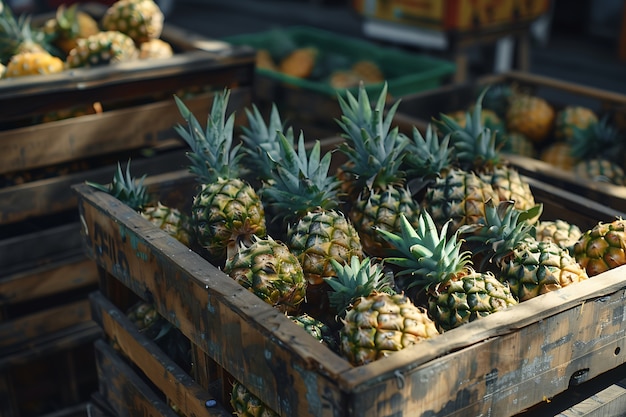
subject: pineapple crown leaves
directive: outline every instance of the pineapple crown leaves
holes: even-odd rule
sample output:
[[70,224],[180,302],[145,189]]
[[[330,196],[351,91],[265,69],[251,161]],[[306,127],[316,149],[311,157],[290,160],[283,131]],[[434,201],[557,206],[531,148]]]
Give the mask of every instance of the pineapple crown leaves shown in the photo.
[[467,251],[461,252],[462,241],[458,237],[458,230],[448,239],[447,232],[450,221],[446,222],[439,233],[436,225],[428,212],[424,209],[419,216],[417,228],[414,228],[405,215],[401,213],[400,226],[400,235],[381,229],[377,229],[390,244],[397,255],[385,258],[384,261],[398,266],[403,269],[396,275],[411,275],[411,281],[406,289],[416,286],[428,288],[432,285],[437,285],[450,279],[460,273],[471,264],[471,253]]
[[249,126],[242,126],[243,133],[241,137],[243,144],[242,152],[251,157],[249,160],[257,174],[258,178],[265,180],[271,178],[271,170],[273,166],[273,161],[278,161],[283,159],[278,137],[280,131],[293,145],[294,141],[293,128],[286,128],[281,118],[277,106],[273,104],[267,125],[256,105],[253,104],[252,110],[245,109],[246,114],[249,122]]
[[340,205],[337,196],[340,185],[340,181],[334,176],[328,174],[332,156],[331,152],[327,152],[322,156],[320,140],[316,142],[309,152],[305,146],[304,135],[300,133],[296,149],[291,141],[283,134],[279,132],[278,137],[283,159],[274,162],[271,180],[265,183],[261,191],[261,195],[271,201],[277,207],[277,212],[282,213],[289,219],[299,216],[318,207],[325,209],[332,209]]
[[50,45],[50,37],[42,30],[34,29],[31,24],[31,16],[23,14],[16,18],[9,6],[3,1],[0,5],[0,62],[6,64],[13,55],[19,52],[21,47],[25,44],[33,43],[52,53],[58,52]]
[[497,203],[489,202],[485,205],[485,217],[481,219],[480,223],[460,226],[459,234],[464,236],[467,243],[478,242],[479,246],[472,251],[475,255],[485,253],[489,255],[483,258],[483,263],[480,267],[484,267],[487,262],[495,261],[497,263],[508,256],[518,244],[526,240],[534,238],[535,228],[528,220],[539,217],[543,209],[543,204],[538,204],[528,210],[520,210],[515,207],[514,202],[509,200]]
[[474,169],[484,167],[491,167],[501,164],[501,159],[498,148],[497,132],[492,130],[484,125],[482,121],[482,101],[489,87],[485,87],[477,99],[473,109],[465,114],[466,119],[465,126],[461,127],[459,123],[450,116],[443,114],[440,115],[441,120],[433,119],[433,123],[437,126],[442,135],[450,135],[450,140],[456,151],[455,156],[460,166],[465,169]]
[[359,88],[357,99],[348,91],[345,99],[339,94],[338,98],[342,112],[341,119],[336,121],[345,133],[341,135],[347,140],[339,148],[354,165],[348,170],[355,174],[361,183],[370,187],[377,186],[383,186],[396,182],[405,176],[401,170],[402,161],[406,154],[405,149],[409,143],[409,138],[399,132],[398,126],[391,128],[391,124],[400,101],[395,102],[384,117],[385,100],[387,95],[387,86],[386,82],[373,109],[363,83]]
[[78,3],[75,3],[67,7],[63,4],[59,5],[57,9],[55,17],[59,28],[71,39],[75,38],[79,35],[80,31],[80,26],[77,15],[78,15]]
[[432,124],[428,124],[424,137],[414,125],[413,130],[412,140],[407,147],[408,151],[404,161],[409,178],[418,178],[431,179],[436,177],[448,167],[451,165],[452,155],[453,150],[449,145],[450,138],[448,134],[440,141]]
[[332,266],[336,273],[336,276],[323,278],[328,283],[332,290],[328,292],[329,301],[332,308],[337,312],[340,317],[343,317],[352,304],[360,297],[366,297],[375,292],[393,294],[395,293],[392,287],[392,281],[389,275],[384,272],[382,263],[374,263],[371,258],[366,257],[361,260],[358,256],[352,256],[348,263],[343,264],[332,258],[330,260]]
[[149,197],[144,182],[146,175],[144,174],[141,178],[137,179],[132,176],[130,172],[130,165],[131,161],[129,160],[124,172],[119,162],[111,182],[108,186],[88,181],[85,183],[101,191],[108,193],[135,210],[139,211],[149,203]]
[[195,175],[200,183],[213,183],[219,178],[240,178],[240,169],[239,162],[243,155],[240,151],[241,143],[233,147],[234,113],[226,119],[226,114],[230,91],[226,88],[223,93],[215,95],[212,107],[207,119],[206,129],[203,129],[200,123],[180,98],[174,96],[178,108],[181,115],[186,122],[186,126],[179,124],[175,126],[175,130],[191,149],[187,156],[191,162],[189,169]]
[[572,156],[579,159],[588,159],[596,157],[602,157],[615,162],[622,162],[620,161],[626,146],[626,134],[620,132],[618,128],[610,122],[608,115],[603,118],[583,129],[573,125],[573,132],[571,152]]

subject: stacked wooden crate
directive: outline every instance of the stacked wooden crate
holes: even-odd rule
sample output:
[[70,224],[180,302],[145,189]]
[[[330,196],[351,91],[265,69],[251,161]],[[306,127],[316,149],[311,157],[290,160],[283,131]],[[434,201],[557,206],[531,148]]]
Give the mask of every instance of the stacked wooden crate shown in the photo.
[[[83,185],[76,185],[85,247],[90,257],[96,261],[103,274],[100,291],[92,295],[93,318],[102,326],[105,339],[97,344],[99,370],[108,383],[101,384],[99,393],[119,415],[172,415],[172,403],[183,415],[223,415],[229,402],[232,381],[236,379],[282,416],[485,415],[511,416],[534,409],[574,385],[584,383],[608,371],[624,368],[626,333],[624,266],[579,283],[541,296],[423,342],[381,360],[357,368],[311,338],[285,316],[260,300],[196,253],[153,226],[111,196]],[[190,345],[193,366],[188,373],[178,367],[150,342],[140,338],[125,312],[138,298],[153,303],[159,314],[179,330]],[[544,219],[566,219],[588,229],[600,221],[610,221],[621,212],[527,177],[538,202],[544,203]],[[185,171],[150,178],[166,202],[169,190],[176,190],[169,202],[184,210],[190,202],[180,199],[181,190],[194,189],[193,177]],[[325,149],[334,148],[341,140],[323,140]]]
[[[138,61],[97,68],[77,69],[47,76],[0,80],[0,267],[0,415],[10,417],[33,416],[73,406],[89,398],[97,388],[96,364],[92,344],[101,335],[101,329],[91,318],[88,294],[98,287],[99,274],[94,262],[85,256],[81,239],[76,197],[69,185],[88,181],[109,183],[119,160],[122,164],[131,157],[133,175],[150,175],[181,169],[187,162],[182,145],[172,128],[182,120],[172,96],[178,94],[195,113],[208,113],[215,92],[227,87],[233,90],[231,103],[233,110],[247,106],[251,99],[255,54],[247,47],[237,47],[195,35],[166,24],[161,38],[173,45],[175,53],[171,59]],[[31,123],[45,115],[76,106],[94,106],[103,107],[102,112],[47,122]]]

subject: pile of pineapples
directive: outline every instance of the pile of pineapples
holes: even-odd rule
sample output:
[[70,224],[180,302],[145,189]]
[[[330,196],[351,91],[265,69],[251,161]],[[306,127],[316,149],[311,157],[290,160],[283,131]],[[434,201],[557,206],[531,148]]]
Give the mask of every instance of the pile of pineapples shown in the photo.
[[[149,198],[141,180],[131,176],[130,161],[124,171],[121,166],[110,185],[93,185],[123,200],[142,215],[194,249],[231,278],[282,313],[356,367],[375,361],[452,329],[463,331],[463,325],[546,293],[583,281],[626,262],[626,221],[619,220],[585,231],[563,220],[545,221],[527,182],[499,155],[497,133],[482,122],[482,94],[461,123],[443,114],[423,133],[416,129],[408,136],[392,125],[398,102],[385,112],[386,85],[377,100],[371,101],[362,84],[357,94],[338,98],[342,112],[338,124],[346,141],[334,149],[323,149],[320,141],[308,141],[285,125],[275,105],[266,120],[256,106],[245,110],[249,123],[240,127],[240,142],[235,144],[234,116],[226,114],[230,91],[217,94],[204,127],[179,98],[174,98],[185,123],[176,126],[176,131],[189,146],[190,171],[199,183],[188,214]],[[234,381],[231,404],[237,415],[276,415],[268,409],[241,384]]]
[[170,57],[173,53],[172,46],[160,38],[163,27],[164,16],[158,5],[152,0],[118,0],[110,6],[99,20],[80,10],[76,3],[69,7],[63,5],[59,6],[54,17],[37,26],[32,23],[30,16],[15,16],[9,6],[4,2],[0,3],[0,78],[51,74],[74,68],[90,67],[138,59],[161,58]]
[[[626,132],[622,131],[607,115],[600,116],[591,108],[580,105],[569,105],[558,107],[531,91],[520,86],[503,83],[490,86],[483,104],[483,122],[493,130],[497,130],[503,152],[539,159],[565,171],[572,172],[576,177],[626,186],[626,177],[624,173],[626,145]],[[463,123],[465,109],[448,114]]]

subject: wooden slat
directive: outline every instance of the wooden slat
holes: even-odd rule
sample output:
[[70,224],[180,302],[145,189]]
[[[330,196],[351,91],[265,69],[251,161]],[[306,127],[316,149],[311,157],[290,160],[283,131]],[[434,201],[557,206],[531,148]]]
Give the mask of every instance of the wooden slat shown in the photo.
[[199,385],[187,374],[158,348],[155,344],[138,331],[136,327],[129,321],[119,309],[99,293],[93,293],[90,298],[94,317],[110,340],[114,340],[119,348],[148,378],[166,397],[176,404],[184,415],[223,417],[230,415],[226,410],[219,406],[207,408],[205,404],[216,401],[207,390]]
[[[395,414],[463,416],[468,415],[512,415],[566,390],[573,374],[582,381],[625,363],[626,321],[624,305],[626,298],[626,267],[618,268],[581,283],[547,294],[448,332],[376,362],[355,368],[324,347],[309,340],[286,319],[177,241],[157,230],[110,196],[82,186],[75,186],[80,197],[79,208],[85,227],[85,243],[88,255],[137,295],[154,300],[157,310],[180,329],[186,337],[281,415],[347,415],[374,416]],[[573,215],[589,216],[590,223],[611,213],[577,196],[572,201],[565,201],[558,210],[566,220]]]
[[626,409],[626,378],[617,384],[612,385],[564,411],[554,417],[618,417],[623,416]]
[[138,377],[132,368],[116,354],[112,347],[102,340],[97,340],[95,344],[96,361],[100,380],[99,393],[114,412],[117,417],[177,417],[177,415],[148,384]]
[[90,259],[83,255],[78,255],[69,259],[10,276],[0,280],[0,306],[19,303],[82,288],[94,286],[98,283],[99,274],[96,264]]
[[88,323],[91,319],[91,314],[88,300],[86,298],[74,302],[70,302],[51,308],[36,312],[32,314],[9,321],[0,323],[0,351],[4,355],[9,355],[22,350],[33,349],[35,346],[55,337],[57,333],[61,331],[83,323]]

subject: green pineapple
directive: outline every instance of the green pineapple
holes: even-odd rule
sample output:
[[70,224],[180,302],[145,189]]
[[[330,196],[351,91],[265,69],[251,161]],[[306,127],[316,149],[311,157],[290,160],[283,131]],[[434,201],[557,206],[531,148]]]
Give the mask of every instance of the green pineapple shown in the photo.
[[264,239],[253,236],[250,246],[241,247],[237,253],[226,261],[223,271],[241,285],[275,308],[286,314],[295,314],[306,295],[306,284],[302,267],[297,258],[284,243],[275,240],[268,236]]
[[187,154],[191,164],[188,170],[197,176],[200,187],[192,202],[191,224],[197,244],[206,251],[207,258],[218,266],[222,266],[227,259],[235,255],[241,245],[250,246],[253,240],[252,236],[265,237],[267,232],[264,207],[262,202],[255,189],[241,178],[239,164],[243,155],[240,151],[240,145],[232,146],[234,119],[234,113],[226,118],[227,107],[230,93],[227,89],[215,95],[212,108],[208,116],[206,128],[202,127],[196,118],[179,98],[175,97],[176,104],[187,126],[175,125],[175,130],[191,149]]
[[138,50],[131,38],[124,34],[118,31],[103,31],[85,38],[78,39],[76,46],[68,54],[66,61],[67,68],[93,67],[134,60],[138,58]]
[[138,212],[143,217],[178,240],[189,247],[191,241],[189,220],[188,216],[180,212],[178,209],[164,205],[160,202],[151,202],[144,183],[145,175],[136,180],[130,173],[130,159],[124,172],[119,163],[110,184],[106,185],[90,182],[86,183],[97,189],[108,193]]
[[470,252],[460,250],[463,242],[458,239],[458,231],[448,237],[447,229],[450,223],[446,223],[439,232],[430,214],[423,209],[418,221],[418,227],[414,228],[403,216],[401,234],[393,234],[382,230],[380,231],[396,250],[396,256],[385,258],[385,262],[396,265],[398,269],[397,276],[408,276],[407,289],[415,286],[426,291],[428,311],[440,331],[446,331],[494,313],[517,303],[508,286],[502,283],[490,272],[478,272],[473,269]]
[[391,287],[391,282],[383,270],[382,264],[377,264],[367,257],[360,261],[358,257],[353,257],[344,265],[332,260],[336,273],[335,277],[325,279],[333,290],[329,294],[331,305],[341,319],[340,337],[340,353],[353,365],[358,366],[375,361],[426,339],[434,337],[439,333],[434,323],[428,316],[425,309],[415,306],[405,294],[396,294]]
[[518,132],[511,132],[503,134],[503,144],[501,149],[500,149],[502,153],[514,154],[515,155],[525,156],[531,158],[536,158],[537,152],[533,143],[527,137],[522,134]]
[[488,205],[484,222],[463,228],[461,232],[471,234],[465,239],[471,243],[479,243],[472,253],[485,255],[481,266],[490,264],[495,268],[498,279],[509,284],[514,296],[521,302],[587,279],[588,275],[569,252],[551,240],[538,241],[534,236],[536,227],[527,220],[538,216],[532,210],[523,212],[515,208],[511,202],[503,202],[498,205]]
[[338,193],[339,181],[328,173],[331,161],[331,152],[326,152],[322,158],[320,142],[316,141],[310,152],[305,149],[303,133],[299,137],[297,148],[283,135],[279,133],[280,154],[284,157],[274,162],[271,180],[264,183],[261,192],[262,197],[280,213],[280,221],[287,224],[286,243],[301,262],[308,285],[307,290],[306,312],[319,319],[327,313],[328,309],[326,294],[328,288],[323,278],[336,275],[330,259],[344,262],[354,256],[362,257],[363,253],[359,235],[350,221],[342,212],[336,210],[339,204]]
[[138,44],[154,39],[159,38],[163,29],[164,16],[158,5],[152,0],[117,0],[106,10],[104,15],[101,20],[101,25],[104,30],[109,31],[118,31],[127,35],[131,38]]
[[379,228],[391,231],[399,231],[399,213],[411,219],[416,218],[419,212],[419,207],[406,184],[405,175],[401,168],[408,140],[404,135],[399,134],[397,127],[391,129],[391,124],[398,102],[388,110],[387,115],[383,114],[388,89],[385,83],[374,108],[370,108],[370,100],[363,84],[360,84],[357,100],[349,91],[346,99],[337,96],[343,113],[338,123],[343,130],[346,141],[338,148],[348,159],[343,170],[356,180],[351,182],[354,191],[349,216],[360,236],[364,252],[371,256],[383,257],[390,246],[374,229]]
[[626,264],[626,221],[620,218],[608,223],[600,222],[591,229],[584,232],[580,238],[575,244],[573,249],[575,258],[586,271],[590,277],[620,266]]

